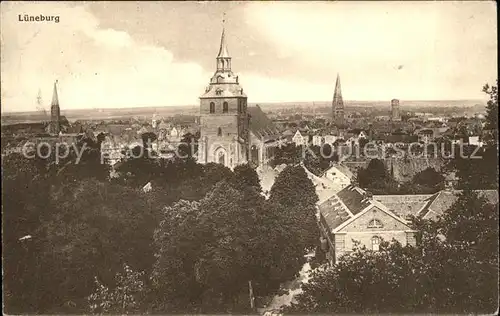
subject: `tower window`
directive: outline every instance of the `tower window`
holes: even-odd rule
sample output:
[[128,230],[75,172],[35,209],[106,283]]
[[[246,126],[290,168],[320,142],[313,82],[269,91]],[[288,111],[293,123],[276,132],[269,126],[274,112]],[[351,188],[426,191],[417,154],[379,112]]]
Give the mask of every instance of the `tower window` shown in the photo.
[[222,136],[222,130],[220,126],[218,129],[218,136]]
[[215,113],[215,104],[216,103],[212,102],[210,104],[210,113]]
[[228,111],[228,104],[229,103],[225,102],[223,104],[223,113],[227,113]]

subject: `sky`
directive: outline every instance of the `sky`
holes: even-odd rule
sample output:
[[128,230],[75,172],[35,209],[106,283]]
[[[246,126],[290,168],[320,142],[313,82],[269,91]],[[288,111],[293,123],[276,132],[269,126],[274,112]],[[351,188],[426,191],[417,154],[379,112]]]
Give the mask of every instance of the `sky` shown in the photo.
[[[54,80],[58,80],[59,101],[62,109],[107,108],[149,106],[196,105],[215,70],[215,59],[220,41],[223,14],[226,13],[226,38],[233,68],[251,103],[265,102],[332,101],[337,72],[340,76],[344,100],[379,101],[397,98],[403,100],[438,100],[483,99],[482,86],[486,83],[495,83],[497,72],[496,3],[487,1],[441,2],[192,2],[1,2],[1,112],[35,110],[39,90],[46,110],[50,107]],[[59,16],[59,22],[20,22],[18,15]]]

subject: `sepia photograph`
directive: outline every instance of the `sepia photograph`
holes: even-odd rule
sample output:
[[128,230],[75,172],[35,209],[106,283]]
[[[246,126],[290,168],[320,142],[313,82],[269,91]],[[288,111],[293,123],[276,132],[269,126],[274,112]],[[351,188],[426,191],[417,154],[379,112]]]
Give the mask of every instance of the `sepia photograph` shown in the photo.
[[2,306],[5,315],[260,315],[264,316],[362,314],[494,315],[499,313],[499,180],[497,3],[493,1],[4,1],[0,3],[1,80]]

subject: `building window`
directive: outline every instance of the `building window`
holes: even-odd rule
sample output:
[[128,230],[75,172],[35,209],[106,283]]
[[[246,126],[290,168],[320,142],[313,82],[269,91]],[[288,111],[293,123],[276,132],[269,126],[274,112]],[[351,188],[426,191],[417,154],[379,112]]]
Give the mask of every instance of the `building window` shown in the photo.
[[371,240],[372,242],[372,250],[375,251],[379,251],[380,239],[379,237],[375,236],[374,237],[373,236]]
[[368,228],[382,228],[383,226],[380,220],[376,219],[372,219],[368,224]]
[[210,104],[210,113],[215,113],[215,104],[216,103],[212,102]]
[[228,104],[229,103],[225,102],[223,104],[223,113],[227,113],[228,111]]
[[218,136],[222,136],[222,130],[219,126],[218,131]]

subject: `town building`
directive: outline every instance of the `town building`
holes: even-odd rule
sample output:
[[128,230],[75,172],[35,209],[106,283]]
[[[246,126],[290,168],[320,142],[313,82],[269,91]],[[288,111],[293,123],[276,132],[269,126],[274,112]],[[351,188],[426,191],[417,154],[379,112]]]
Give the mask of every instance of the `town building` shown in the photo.
[[321,177],[331,181],[335,184],[335,187],[339,187],[339,191],[350,185],[353,179],[354,179],[354,175],[348,168],[341,164],[332,164],[332,166],[323,173]]
[[[416,245],[415,234],[418,232],[411,228],[410,219],[414,217],[435,220],[454,204],[462,191],[458,190],[446,189],[433,194],[423,195],[372,195],[368,192],[356,186],[350,185],[326,200],[318,202],[318,223],[320,230],[320,238],[322,246],[330,263],[334,263],[343,255],[352,252],[356,243],[374,251],[378,251],[380,242],[396,240],[403,245]],[[485,198],[489,203],[495,204],[499,202],[498,190],[479,190],[478,195]]]
[[307,140],[306,139],[301,133],[299,130],[297,130],[292,138],[292,142],[295,143],[296,146],[302,146],[307,144]]
[[200,99],[200,114],[199,118],[200,128],[200,135],[197,159],[198,163],[208,163],[213,162],[222,164],[231,169],[240,164],[249,163],[253,166],[259,166],[266,162],[268,157],[276,145],[276,141],[279,137],[279,132],[272,122],[258,106],[249,108],[247,104],[247,96],[239,83],[238,75],[233,74],[231,58],[228,52],[225,35],[225,30],[223,26],[219,50],[216,60],[216,70]]
[[249,117],[247,111],[247,97],[239,83],[238,76],[233,73],[231,67],[231,58],[228,52],[225,36],[225,29],[223,28],[221,38],[219,51],[216,60],[216,70],[205,90],[204,94],[200,97],[200,135],[198,155],[198,162],[203,163],[213,162],[220,163],[230,168],[242,163],[247,162],[249,157]]
[[357,242],[371,250],[378,251],[382,240],[388,241],[395,239],[403,245],[416,245],[416,232],[411,226],[408,220],[396,214],[383,204],[374,199],[369,193],[353,185],[349,185],[342,190],[325,201],[318,205],[320,236],[322,248],[325,252],[329,261],[332,265],[343,255],[352,252]]
[[391,102],[391,120],[394,121],[401,121],[400,108],[399,100],[397,99],[392,99]]

